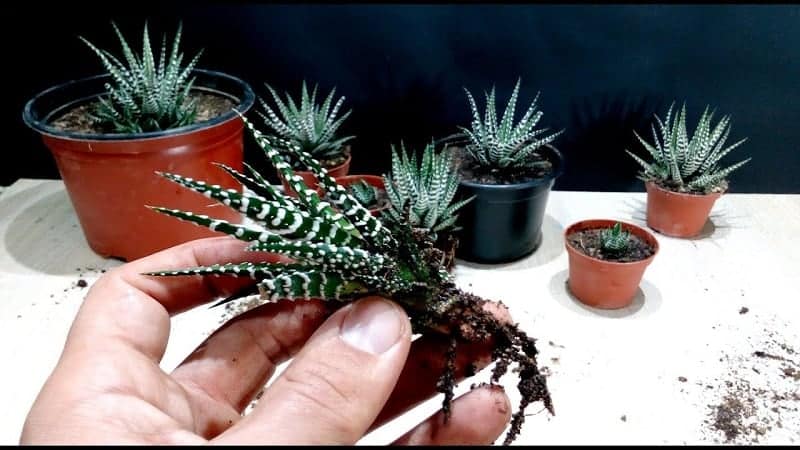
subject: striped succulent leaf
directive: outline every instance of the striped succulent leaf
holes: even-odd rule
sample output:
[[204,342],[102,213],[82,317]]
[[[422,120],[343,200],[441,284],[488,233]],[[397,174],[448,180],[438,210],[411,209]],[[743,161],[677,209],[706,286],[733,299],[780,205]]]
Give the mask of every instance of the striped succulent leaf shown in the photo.
[[181,67],[183,56],[179,49],[182,29],[182,23],[178,26],[169,57],[166,56],[166,35],[162,40],[160,56],[157,64],[151,47],[148,28],[145,22],[143,37],[143,47],[141,57],[135,54],[114,22],[111,23],[122,47],[124,62],[105,50],[100,49],[84,38],[79,37],[98,57],[113,82],[104,85],[108,92],[106,96],[100,97],[98,103],[91,113],[94,121],[103,127],[117,133],[137,133],[170,129],[190,124],[195,121],[197,110],[195,102],[189,96],[194,81],[189,78],[200,57],[202,50],[185,66]]
[[[189,212],[154,206],[155,211],[227,234],[250,243],[246,250],[284,255],[296,262],[283,269],[272,263],[254,264],[231,264],[156,273],[160,275],[220,275],[253,277],[259,280],[262,299],[320,297],[334,299],[362,293],[377,293],[400,299],[414,297],[418,303],[421,288],[432,283],[435,287],[450,276],[446,272],[426,262],[421,249],[412,242],[399,242],[385,226],[342,186],[338,184],[316,160],[296,147],[278,149],[246,119],[242,118],[252,136],[298,194],[297,199],[292,199],[268,184],[254,169],[250,177],[224,165],[218,166],[253,192],[240,192],[175,174],[161,173],[165,178],[186,188],[203,194],[241,212],[251,220],[253,224],[237,224]],[[287,161],[290,156],[296,158],[317,176],[321,186],[338,210],[322,200],[315,190],[309,189]],[[438,185],[444,193],[451,186],[440,180]],[[433,169],[435,161],[430,158],[426,164]]]
[[369,208],[376,204],[378,199],[379,191],[377,187],[371,185],[363,180],[358,181],[360,182],[348,186],[348,193],[352,195],[359,203]]
[[673,116],[674,103],[668,110],[665,120],[655,117],[658,128],[652,127],[654,143],[650,144],[634,132],[634,134],[650,155],[650,161],[647,161],[628,150],[625,151],[642,167],[639,177],[647,181],[657,181],[680,192],[707,193],[724,190],[727,183],[726,178],[730,173],[747,163],[751,157],[722,169],[717,165],[722,158],[745,142],[747,137],[728,146],[724,146],[731,129],[729,116],[724,117],[712,128],[713,112],[706,106],[690,139],[686,126],[686,107],[685,102],[680,111]]
[[227,206],[234,208],[243,213],[273,233],[293,239],[302,238],[314,242],[346,244],[353,238],[351,234],[343,230],[333,222],[324,220],[324,218],[312,217],[305,211],[298,210],[294,204],[282,204],[276,201],[270,201],[257,195],[241,193],[233,189],[224,189],[217,185],[209,185],[202,181],[198,181],[175,174],[158,173],[172,181],[206,196],[220,201]]
[[610,228],[603,229],[600,234],[602,250],[607,253],[612,254],[618,254],[624,252],[629,247],[630,239],[630,232],[622,229],[621,223],[617,222]]
[[265,83],[275,104],[272,108],[265,100],[259,99],[264,112],[258,112],[265,124],[278,136],[288,140],[305,152],[320,160],[328,160],[343,156],[344,145],[355,136],[338,137],[337,132],[344,121],[351,113],[350,111],[337,118],[339,112],[344,101],[344,96],[334,103],[335,87],[320,106],[316,101],[317,85],[309,96],[305,81],[303,81],[300,98],[297,103],[287,92],[285,103],[272,87]]
[[481,166],[489,169],[508,170],[532,168],[542,162],[538,152],[543,146],[550,145],[564,130],[545,135],[547,128],[535,129],[543,114],[537,109],[538,93],[521,120],[514,125],[514,118],[521,80],[518,79],[501,119],[498,121],[496,109],[496,96],[494,86],[486,96],[486,101],[483,121],[472,93],[465,89],[472,114],[471,128],[460,127],[467,140],[466,150],[472,159]]
[[457,217],[457,211],[472,199],[467,199],[452,203],[458,187],[459,177],[455,166],[453,153],[446,148],[437,153],[434,144],[430,142],[423,151],[421,160],[418,165],[416,156],[412,152],[411,157],[402,143],[400,154],[392,145],[392,173],[385,176],[387,195],[390,201],[390,207],[386,213],[388,218],[396,222],[406,222],[416,228],[428,229],[434,233],[453,230]]

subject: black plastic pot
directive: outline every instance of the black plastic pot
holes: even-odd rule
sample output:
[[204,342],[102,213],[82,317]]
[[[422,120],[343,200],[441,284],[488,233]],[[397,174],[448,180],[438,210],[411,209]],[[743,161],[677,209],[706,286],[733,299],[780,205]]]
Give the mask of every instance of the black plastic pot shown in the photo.
[[520,184],[497,185],[482,184],[461,180],[456,197],[460,199],[476,196],[473,200],[460,210],[458,224],[462,228],[458,233],[459,243],[456,257],[466,261],[491,264],[515,261],[531,254],[538,248],[542,240],[541,228],[549,194],[558,176],[563,172],[564,158],[558,150],[548,147],[540,151],[553,165],[553,169],[549,175],[543,178]]

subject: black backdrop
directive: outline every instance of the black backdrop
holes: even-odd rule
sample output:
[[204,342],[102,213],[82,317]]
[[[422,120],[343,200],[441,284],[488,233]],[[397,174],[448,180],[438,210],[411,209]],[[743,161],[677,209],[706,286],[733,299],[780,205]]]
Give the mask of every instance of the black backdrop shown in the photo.
[[[58,178],[58,173],[47,150],[21,119],[22,105],[35,93],[60,82],[100,72],[102,68],[78,35],[118,54],[119,48],[109,22],[115,20],[127,36],[139,45],[144,19],[149,20],[151,35],[173,34],[179,19],[184,23],[183,47],[188,54],[204,47],[200,66],[230,73],[249,81],[258,95],[266,95],[263,81],[296,95],[302,79],[319,84],[324,93],[335,86],[353,112],[343,131],[357,135],[351,173],[384,172],[388,167],[390,143],[405,142],[416,149],[432,138],[448,135],[470,120],[463,86],[480,95],[494,84],[503,105],[518,77],[522,77],[521,102],[531,101],[538,90],[544,115],[541,125],[566,130],[556,143],[567,158],[567,171],[556,183],[557,190],[637,191],[644,189],[635,176],[637,167],[622,149],[640,147],[634,142],[633,129],[648,134],[654,111],[662,115],[672,101],[687,102],[690,130],[707,103],[733,118],[731,142],[747,136],[749,141],[730,155],[730,163],[753,155],[753,161],[732,175],[732,192],[800,192],[800,152],[797,148],[800,126],[800,5],[473,5],[467,4],[385,5],[285,5],[252,3],[176,5],[141,3],[95,8],[72,3],[67,6],[23,5],[22,9],[5,13],[5,153],[0,174],[0,184],[8,184],[21,177]],[[249,139],[245,157],[260,167],[267,167]]]

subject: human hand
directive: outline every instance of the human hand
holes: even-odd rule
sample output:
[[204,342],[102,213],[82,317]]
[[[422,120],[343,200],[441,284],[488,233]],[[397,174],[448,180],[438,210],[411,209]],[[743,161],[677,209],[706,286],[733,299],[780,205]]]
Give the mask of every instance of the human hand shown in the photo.
[[[224,236],[187,243],[110,270],[91,287],[72,325],[62,355],[32,407],[22,431],[20,444],[354,444],[365,434],[434,395],[447,343],[443,336],[424,336],[411,343],[411,325],[399,305],[373,296],[345,306],[326,318],[325,305],[320,301],[283,301],[258,307],[224,324],[171,373],[165,373],[158,365],[167,347],[171,316],[238,291],[253,281],[226,277],[153,277],[140,275],[145,272],[229,262],[264,261],[265,253],[244,252],[245,243]],[[510,418],[509,400],[501,388],[487,386],[473,390],[453,402],[451,419],[444,425],[441,411],[418,425],[394,443],[401,444],[490,444],[502,433]],[[456,374],[460,379],[470,361],[483,368],[490,363],[490,343],[460,345]],[[242,412],[272,376],[277,365],[294,357],[285,371],[266,389],[252,412],[243,417]],[[274,261],[282,260],[278,255],[266,255]]]

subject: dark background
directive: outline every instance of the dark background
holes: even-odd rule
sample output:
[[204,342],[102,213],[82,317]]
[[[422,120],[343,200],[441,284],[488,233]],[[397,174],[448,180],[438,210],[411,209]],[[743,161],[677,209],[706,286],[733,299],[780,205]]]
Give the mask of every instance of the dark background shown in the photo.
[[[650,139],[649,127],[655,112],[662,116],[671,102],[687,102],[690,133],[706,104],[733,118],[730,143],[747,136],[750,140],[727,157],[730,163],[752,156],[753,160],[731,176],[733,192],[800,193],[800,152],[797,148],[800,130],[800,6],[794,5],[480,5],[458,4],[414,5],[389,4],[381,5],[166,4],[134,4],[99,8],[72,3],[67,6],[26,5],[5,15],[5,157],[0,170],[0,184],[8,184],[21,177],[59,178],[55,164],[36,134],[21,122],[22,105],[37,92],[61,82],[103,71],[96,57],[76,36],[80,35],[118,55],[120,50],[109,21],[114,20],[138,50],[144,20],[149,19],[151,36],[173,35],[179,20],[184,22],[183,48],[189,55],[204,47],[200,67],[228,72],[249,81],[258,95],[266,95],[263,81],[296,95],[304,78],[327,93],[334,85],[353,111],[342,132],[356,134],[351,173],[387,171],[390,145],[401,140],[418,149],[433,137],[442,137],[469,123],[469,109],[462,87],[470,89],[483,106],[482,91],[495,84],[503,108],[517,77],[523,77],[519,111],[541,90],[540,105],[545,114],[539,125],[567,131],[555,143],[567,158],[567,171],[555,184],[561,190],[643,191],[635,163],[622,151],[626,148],[642,151],[632,135],[635,128]],[[266,167],[260,153],[247,138],[246,159],[260,167]]]

